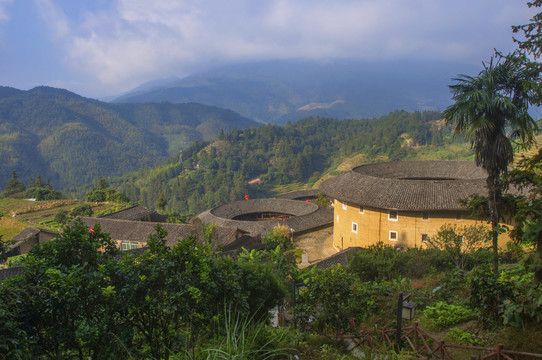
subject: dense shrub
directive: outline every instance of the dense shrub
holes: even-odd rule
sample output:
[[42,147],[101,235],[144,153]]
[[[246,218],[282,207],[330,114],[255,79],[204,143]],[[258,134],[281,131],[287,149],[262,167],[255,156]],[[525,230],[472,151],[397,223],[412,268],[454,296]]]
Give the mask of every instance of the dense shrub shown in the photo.
[[91,206],[87,204],[83,204],[73,208],[70,212],[70,216],[72,217],[83,216],[92,216],[93,214],[93,210]]
[[469,276],[468,282],[470,290],[470,306],[474,309],[478,309],[479,317],[483,325],[487,326],[499,324],[501,320],[500,316],[502,311],[502,305],[505,300],[510,298],[512,294],[512,288],[511,283],[499,281],[494,275],[492,270],[487,265],[478,267],[472,270]]
[[29,198],[33,198],[39,201],[48,200],[52,200],[61,199],[62,195],[60,192],[47,187],[31,187],[24,192],[24,197]]
[[443,302],[439,302],[434,306],[428,306],[425,310],[424,315],[431,323],[435,327],[440,330],[444,329],[456,324],[467,321],[473,318],[473,313],[468,309],[458,305],[453,305],[447,304]]
[[383,280],[390,280],[398,277],[407,277],[418,278],[423,276],[432,268],[441,270],[449,267],[449,263],[442,251],[434,249],[427,250],[416,248],[410,248],[404,251],[396,250],[392,247],[379,242],[365,250],[360,251],[355,254],[350,261],[349,266],[349,270],[355,274],[362,280],[366,281]]

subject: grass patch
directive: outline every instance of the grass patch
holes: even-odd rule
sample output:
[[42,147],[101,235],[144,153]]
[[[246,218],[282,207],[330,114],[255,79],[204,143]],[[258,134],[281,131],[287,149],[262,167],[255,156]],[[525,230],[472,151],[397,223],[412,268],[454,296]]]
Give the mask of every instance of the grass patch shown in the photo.
[[0,219],[0,234],[3,240],[8,240],[26,228],[29,225],[14,219],[7,216],[2,216]]

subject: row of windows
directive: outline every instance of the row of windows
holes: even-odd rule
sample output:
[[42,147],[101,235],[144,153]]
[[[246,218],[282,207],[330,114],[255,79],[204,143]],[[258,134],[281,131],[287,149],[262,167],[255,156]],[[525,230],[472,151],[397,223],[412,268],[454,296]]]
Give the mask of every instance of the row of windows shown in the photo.
[[129,250],[133,249],[138,248],[138,243],[136,242],[126,241],[122,241],[121,244],[121,249],[124,250]]
[[[393,221],[398,221],[398,211],[393,210],[389,210],[388,213],[388,220]],[[428,212],[422,212],[421,216],[422,220],[429,220],[430,218],[430,213]],[[461,212],[457,212],[456,215],[456,220],[462,220],[463,216]],[[342,205],[343,210],[347,210],[348,204],[347,206],[347,202],[343,202]],[[359,214],[364,214],[364,207],[360,207],[359,210]]]
[[[398,239],[398,235],[397,231],[389,231],[389,240],[392,241],[397,241]],[[352,232],[357,234],[358,232],[358,224],[354,222],[352,222]],[[428,235],[426,234],[421,234],[421,238],[422,242],[426,242],[428,237]]]

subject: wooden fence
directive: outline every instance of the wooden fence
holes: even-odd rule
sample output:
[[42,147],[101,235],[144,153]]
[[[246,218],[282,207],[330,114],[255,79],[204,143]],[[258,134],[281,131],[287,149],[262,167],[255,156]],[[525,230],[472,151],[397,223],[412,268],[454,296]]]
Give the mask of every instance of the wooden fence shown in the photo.
[[[530,359],[542,359],[542,354],[538,354],[506,350],[500,345],[496,348],[488,348],[476,346],[468,346],[449,344],[430,335],[415,322],[413,326],[405,327],[402,328],[401,342],[401,349],[411,354],[417,359],[441,359],[452,360],[458,358],[451,355],[449,350],[456,349],[462,349],[462,354],[461,359],[478,359],[482,360],[489,359],[507,360]],[[374,349],[385,347],[386,351],[394,351],[396,344],[391,340],[395,338],[396,329],[388,329],[384,328],[380,330],[372,329],[363,329],[358,334],[345,336],[354,340],[355,348],[364,345]]]

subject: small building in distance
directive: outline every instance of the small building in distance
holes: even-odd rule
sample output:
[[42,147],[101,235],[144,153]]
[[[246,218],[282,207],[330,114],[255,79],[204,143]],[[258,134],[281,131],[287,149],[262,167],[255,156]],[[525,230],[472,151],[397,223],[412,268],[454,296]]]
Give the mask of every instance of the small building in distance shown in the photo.
[[[351,247],[365,247],[381,242],[400,248],[424,246],[427,237],[436,235],[444,224],[455,224],[461,226],[485,223],[469,217],[469,213],[460,204],[458,200],[468,198],[472,193],[487,197],[486,172],[472,162],[458,161],[407,161],[369,164],[360,166],[348,172],[322,183],[319,188],[323,193],[333,199],[334,215],[334,232],[333,243],[335,248],[341,250]],[[509,237],[502,234],[499,241],[499,246],[504,247]]]
[[[131,250],[146,247],[149,239],[149,235],[156,233],[155,228],[157,224],[149,222],[102,218],[82,217],[81,219],[87,227],[92,228],[99,223],[102,232],[108,233],[113,241],[115,241],[121,250]],[[212,234],[212,246],[215,251],[229,251],[252,244],[252,239],[246,236],[246,232],[237,228],[225,227],[216,227]],[[159,225],[167,232],[166,241],[166,245],[171,247],[180,240],[192,236],[196,237],[201,243],[204,243],[204,227],[202,223],[180,224],[175,224],[165,223]]]
[[31,226],[29,226],[13,237],[11,240],[13,243],[10,250],[7,255],[9,257],[26,254],[32,249],[32,247],[38,244],[42,244],[49,241],[58,235],[58,232],[50,230],[38,228]]

